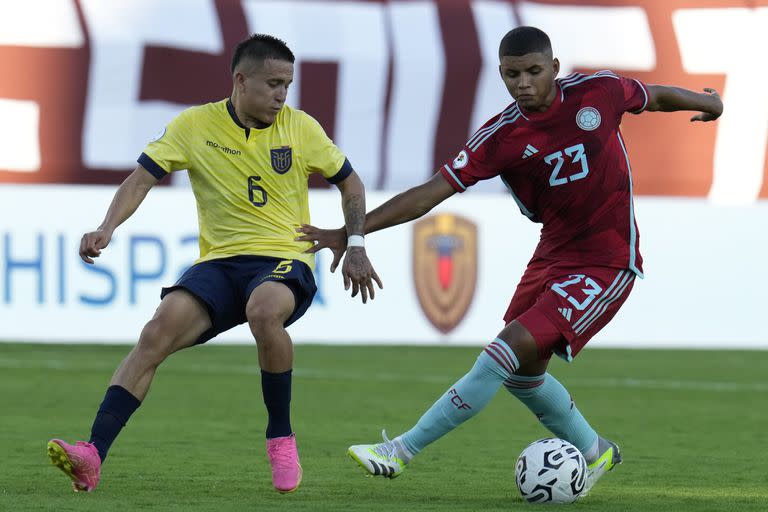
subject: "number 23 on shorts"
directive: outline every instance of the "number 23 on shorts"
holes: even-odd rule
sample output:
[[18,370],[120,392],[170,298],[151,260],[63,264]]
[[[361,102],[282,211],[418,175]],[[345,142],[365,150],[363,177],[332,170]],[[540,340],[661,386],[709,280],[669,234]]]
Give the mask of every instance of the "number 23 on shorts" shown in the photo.
[[[553,284],[551,287],[552,291],[565,298],[579,311],[585,310],[594,299],[599,294],[603,291],[602,287],[592,279],[582,274],[569,275],[569,279],[562,282]],[[581,293],[586,297],[581,303],[569,293],[565,288],[576,285],[581,283]]]

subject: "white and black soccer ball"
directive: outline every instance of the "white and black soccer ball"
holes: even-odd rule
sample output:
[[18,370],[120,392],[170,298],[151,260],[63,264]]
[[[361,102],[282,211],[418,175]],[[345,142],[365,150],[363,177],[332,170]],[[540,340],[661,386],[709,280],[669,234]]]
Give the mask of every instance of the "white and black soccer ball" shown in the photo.
[[524,499],[531,503],[571,503],[577,500],[584,491],[587,473],[587,467],[585,459],[581,452],[574,446],[566,441],[556,438],[548,438],[535,441],[525,448],[518,458],[516,464],[515,479],[517,487]]

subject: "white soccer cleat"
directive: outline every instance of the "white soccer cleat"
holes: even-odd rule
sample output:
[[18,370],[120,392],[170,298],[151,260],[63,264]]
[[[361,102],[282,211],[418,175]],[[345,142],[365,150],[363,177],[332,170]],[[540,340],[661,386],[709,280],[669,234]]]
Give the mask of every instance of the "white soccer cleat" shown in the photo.
[[350,446],[347,451],[348,455],[360,465],[369,476],[380,476],[392,479],[400,475],[405,468],[406,464],[398,455],[395,442],[388,439],[385,432],[382,431],[384,442],[376,444],[367,444]]
[[581,497],[587,496],[591,489],[603,475],[622,462],[619,446],[611,441],[600,438],[599,442],[601,447],[604,448],[597,460],[587,466],[587,476],[584,490]]

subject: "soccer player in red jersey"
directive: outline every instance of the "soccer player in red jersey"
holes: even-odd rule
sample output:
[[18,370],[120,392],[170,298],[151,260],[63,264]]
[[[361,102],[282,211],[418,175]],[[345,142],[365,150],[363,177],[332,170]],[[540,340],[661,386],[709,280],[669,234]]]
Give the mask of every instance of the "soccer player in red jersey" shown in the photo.
[[[571,361],[587,342],[613,318],[632,290],[635,277],[642,276],[639,236],[633,210],[631,167],[619,126],[625,112],[697,110],[691,121],[711,121],[718,118],[723,108],[717,92],[709,88],[702,94],[675,87],[648,85],[604,70],[593,75],[573,74],[558,80],[559,61],[554,59],[548,35],[535,27],[519,27],[506,34],[500,43],[500,75],[515,101],[476,132],[460,152],[426,183],[401,193],[367,215],[365,229],[368,233],[419,218],[445,199],[479,182],[498,176],[504,181],[522,213],[533,221],[542,223],[541,239],[504,316],[506,326],[481,353],[471,370],[447,390],[410,430],[392,440],[376,444],[351,446],[348,453],[372,475],[397,477],[415,454],[480,411],[502,386],[523,402],[553,434],[574,444],[584,454],[588,465],[587,489],[622,460],[617,444],[600,437],[578,410],[565,388],[546,370],[552,353]],[[316,240],[313,252],[329,246],[334,252],[334,269],[343,253],[346,237],[344,228],[331,231],[305,226],[303,240]]]

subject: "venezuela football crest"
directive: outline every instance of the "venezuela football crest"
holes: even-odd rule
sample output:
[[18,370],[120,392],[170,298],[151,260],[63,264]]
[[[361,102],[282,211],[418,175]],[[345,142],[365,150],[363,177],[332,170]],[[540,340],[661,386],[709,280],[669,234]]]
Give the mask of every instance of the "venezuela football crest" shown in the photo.
[[477,229],[474,223],[465,218],[449,214],[439,214],[424,218],[414,224],[413,239],[413,269],[417,295],[421,306],[429,321],[445,335],[455,328],[463,318],[471,304],[475,289],[477,274]]

